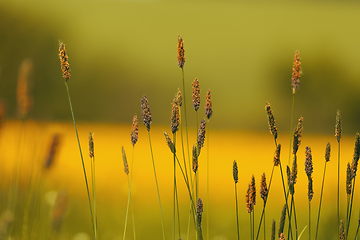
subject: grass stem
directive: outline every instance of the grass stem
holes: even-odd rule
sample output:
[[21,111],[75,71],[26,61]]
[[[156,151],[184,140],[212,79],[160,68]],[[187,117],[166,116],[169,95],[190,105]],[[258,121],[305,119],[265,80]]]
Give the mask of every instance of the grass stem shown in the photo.
[[319,209],[318,213],[317,224],[316,231],[315,240],[317,240],[318,231],[320,219],[320,214],[321,210],[322,200],[323,193],[324,183],[326,168],[326,164],[327,162],[325,161],[324,171],[323,175],[322,184],[320,198]]
[[239,226],[238,211],[238,207],[237,192],[237,187],[235,182],[235,196],[236,208],[236,212],[237,228],[237,234],[238,238],[237,239],[239,240],[240,238],[239,230]]

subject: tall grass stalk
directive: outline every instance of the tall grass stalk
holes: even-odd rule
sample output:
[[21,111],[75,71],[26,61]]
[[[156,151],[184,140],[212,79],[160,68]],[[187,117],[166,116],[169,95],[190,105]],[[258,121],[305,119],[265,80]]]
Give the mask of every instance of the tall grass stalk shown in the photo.
[[75,129],[77,139],[79,150],[80,155],[82,163],[83,170],[85,181],[87,192],[91,218],[94,236],[96,238],[95,222],[94,219],[91,201],[90,194],[86,172],[84,161],[79,138],[76,124],[72,106],[69,89],[68,86],[67,81],[65,81],[65,86],[66,86],[69,103],[72,116],[73,122]]
[[293,205],[294,211],[294,215],[295,229],[295,234],[296,238],[294,239],[298,240],[298,234],[297,219],[296,215],[295,202],[293,194],[292,196],[292,200],[294,204]]
[[[93,204],[94,222],[94,227],[95,231],[94,234],[95,240],[99,239],[98,238],[97,227],[97,217],[96,200],[96,188],[95,171],[95,155],[93,154],[91,158],[91,174],[92,184],[93,200]],[[90,134],[91,136],[91,133]]]
[[236,212],[237,228],[237,234],[238,238],[237,239],[239,240],[240,239],[239,226],[239,222],[238,211],[238,207],[237,192],[237,187],[235,182],[235,198],[236,208]]
[[[279,167],[280,165],[280,170],[282,181],[283,188],[285,200],[286,210],[288,216],[289,222],[289,228],[291,229],[291,223],[290,218],[291,220],[288,206],[288,194],[290,193],[286,193],[285,185],[284,180],[282,168],[281,161],[280,162]],[[293,238],[292,231],[290,230],[290,236],[292,240]]]
[[163,215],[161,202],[159,189],[158,184],[156,172],[154,159],[152,146],[151,141],[150,131],[148,131],[148,135],[149,141],[150,149],[152,160],[153,167],[155,179],[157,191],[158,198],[160,210],[161,220],[162,229],[163,239],[165,240],[165,233],[164,226]]
[[320,216],[322,201],[323,192],[324,182],[326,169],[326,165],[327,161],[325,161],[324,171],[323,175],[322,184],[320,196],[320,200],[318,213],[317,222],[316,231],[315,240],[317,240],[318,232],[319,224],[320,220]]
[[309,205],[308,203],[309,208],[309,212],[308,216],[309,218],[308,219],[309,233],[309,240],[311,240],[311,202],[309,199]]
[[290,135],[289,152],[288,165],[290,166],[291,153],[292,151],[291,152],[292,144],[293,130],[294,120],[294,116],[295,100],[295,93],[293,93],[292,103],[292,107],[291,120]]
[[359,216],[357,228],[355,236],[355,240],[359,239],[358,238],[358,234],[360,225],[360,210],[359,212]]
[[347,227],[345,228],[347,228],[346,231],[346,238],[348,235],[348,233],[351,220],[352,209],[353,199],[355,187],[355,184],[356,176],[354,176],[351,196],[350,201],[349,215]]
[[341,119],[340,110],[337,110],[336,120],[335,129],[335,136],[338,143],[338,162],[337,171],[338,169],[337,178],[338,176],[337,183],[337,222],[336,227],[337,225],[338,235],[336,236],[340,236],[340,230],[338,225],[340,222],[340,215],[339,211],[340,203],[340,144],[342,128],[342,123]]
[[209,201],[209,121],[208,119],[207,126],[207,158],[207,204],[206,208],[207,212],[207,240],[209,240],[209,204],[210,206]]

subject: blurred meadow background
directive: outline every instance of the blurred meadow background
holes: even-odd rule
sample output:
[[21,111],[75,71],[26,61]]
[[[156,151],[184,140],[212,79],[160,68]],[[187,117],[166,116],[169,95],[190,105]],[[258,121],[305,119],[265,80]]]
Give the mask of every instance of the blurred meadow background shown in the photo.
[[[183,36],[185,52],[185,77],[190,145],[196,141],[196,118],[190,98],[192,80],[198,78],[201,90],[201,103],[198,120],[203,119],[206,89],[211,89],[213,109],[213,116],[210,121],[210,137],[204,140],[210,147],[210,213],[204,212],[204,232],[206,232],[206,214],[210,216],[210,240],[236,239],[236,223],[232,163],[235,158],[239,165],[239,181],[238,188],[241,238],[249,238],[249,218],[245,206],[245,193],[253,173],[259,190],[260,175],[264,172],[270,176],[274,151],[273,137],[269,132],[265,107],[266,101],[271,104],[278,129],[284,167],[288,160],[292,96],[291,81],[292,66],[295,50],[300,52],[302,73],[295,101],[294,123],[302,116],[304,120],[304,132],[298,156],[299,169],[296,199],[300,232],[307,224],[307,184],[303,165],[306,145],[312,148],[314,164],[314,199],[312,203],[314,223],[318,208],[326,143],[332,143],[332,156],[327,169],[319,234],[321,239],[337,239],[336,218],[337,145],[334,133],[336,111],[340,108],[343,121],[341,157],[341,217],[346,211],[345,172],[347,163],[352,161],[355,134],[360,131],[360,70],[360,13],[360,3],[355,1],[301,2],[275,1],[153,1],[149,0],[127,1],[50,1],[0,0],[0,98],[6,109],[6,116],[0,131],[0,143],[2,166],[0,170],[0,231],[11,232],[12,239],[18,239],[25,232],[28,239],[48,239],[56,194],[66,192],[65,214],[54,239],[92,240],[92,229],[83,174],[72,120],[59,62],[59,40],[66,44],[72,76],[68,82],[86,165],[89,171],[88,142],[89,131],[94,132],[95,145],[98,228],[100,239],[122,239],[128,191],[127,178],[123,170],[120,147],[124,146],[129,159],[132,153],[130,133],[133,114],[137,114],[139,119],[139,139],[135,152],[132,192],[135,221],[138,239],[161,239],[160,215],[146,129],[142,124],[140,100],[145,94],[148,98],[152,115],[152,136],[155,161],[164,213],[166,237],[170,239],[172,231],[172,155],[167,146],[162,132],[170,132],[171,102],[182,82],[181,70],[177,64],[177,35]],[[32,102],[29,117],[22,126],[17,105],[17,85],[20,67],[25,60],[31,64],[28,77]],[[279,222],[283,201],[280,175],[278,169],[274,174],[272,191],[269,196],[266,223],[269,238],[272,218]],[[7,213],[15,163],[18,158],[21,162],[17,209],[10,218]],[[183,179],[178,177],[181,215],[182,239],[186,239],[189,204],[188,196]],[[60,142],[55,162],[51,168],[44,172],[43,165],[54,132],[59,134]],[[206,151],[199,158],[200,196],[206,197]],[[360,206],[355,204],[350,234],[354,235]],[[259,198],[254,220],[258,222],[262,207]],[[127,239],[132,239],[132,226],[129,220]],[[355,203],[360,199],[355,190]],[[192,229],[191,236],[195,240],[195,233]]]

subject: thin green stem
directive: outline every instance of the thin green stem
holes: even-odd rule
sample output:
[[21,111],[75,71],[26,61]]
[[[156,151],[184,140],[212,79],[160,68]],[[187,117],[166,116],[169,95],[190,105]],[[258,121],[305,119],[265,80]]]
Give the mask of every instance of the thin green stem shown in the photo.
[[236,212],[237,228],[237,234],[238,238],[237,239],[239,240],[240,238],[239,230],[239,226],[238,211],[238,207],[237,192],[237,186],[235,182],[235,196],[236,208]]
[[[264,240],[266,240],[266,223],[265,218],[266,220],[265,215],[265,210],[264,212]],[[264,203],[264,207],[265,209],[265,205]]]
[[251,240],[253,240],[253,237],[252,232],[253,234],[252,227],[252,216],[251,218],[252,214],[251,212],[249,213],[250,217],[250,232]]
[[95,236],[95,227],[93,214],[91,202],[90,193],[88,183],[85,166],[82,152],[79,138],[76,124],[74,115],[71,101],[70,94],[67,82],[65,80],[65,84],[67,91],[69,103],[72,116],[73,122],[75,129],[78,145],[81,159],[82,163],[83,170],[85,181],[87,192],[89,205],[91,217],[92,224],[94,236]]
[[309,227],[309,240],[311,240],[311,201],[309,201],[309,217],[308,222],[309,224],[308,223]]
[[316,231],[315,240],[317,239],[318,231],[320,219],[320,215],[321,209],[322,199],[323,193],[324,183],[326,168],[326,164],[327,162],[325,161],[324,171],[323,175],[322,184],[320,198],[319,209],[318,213],[317,224]]
[[289,223],[288,234],[288,238],[286,239],[290,239],[290,235],[291,227],[290,228],[291,223],[292,211],[293,202],[291,198],[290,210]]
[[253,208],[252,215],[253,213],[252,226],[252,235],[254,240],[255,234],[254,236],[255,233],[254,228],[254,224],[255,220],[254,222],[255,218],[255,205]]
[[293,94],[292,105],[291,123],[290,132],[290,136],[289,153],[288,164],[290,167],[291,154],[292,150],[291,152],[292,142],[293,132],[294,116],[295,100],[295,94]]
[[295,240],[298,240],[298,233],[297,222],[296,213],[295,204],[294,195],[292,195],[293,206],[294,210],[294,214],[295,228],[296,237]]
[[[282,181],[283,189],[285,198],[286,210],[288,215],[289,223],[290,221],[289,228],[291,228],[291,224],[289,210],[287,202],[288,198],[288,194],[286,193],[284,180],[282,168],[281,161],[280,162],[279,167],[280,165],[280,170]],[[290,231],[290,235],[292,240],[293,238],[292,231]]]
[[158,184],[156,173],[155,164],[153,154],[152,146],[151,142],[150,131],[148,131],[148,133],[150,148],[151,154],[153,167],[155,179],[157,191],[159,204],[160,209],[161,221],[162,228],[163,238],[165,240],[165,234],[163,218],[162,208],[160,196]]
[[185,127],[186,135],[187,151],[189,164],[190,178],[190,179],[192,183],[191,174],[191,169],[189,148],[188,134],[187,119],[186,102],[186,96],[185,85],[184,74],[184,70],[182,67],[182,74],[183,90],[183,94],[184,98],[183,103],[185,115]]
[[210,206],[209,201],[209,145],[209,121],[208,119],[207,126],[207,240],[209,240],[209,204]]
[[340,176],[340,140],[338,143],[338,171],[337,192],[337,222],[336,227],[337,225],[336,229],[337,227],[338,234],[337,236],[341,235],[340,234],[338,225],[340,222],[339,208],[340,202],[339,196],[340,194],[339,188],[340,184],[339,182]]
[[349,215],[347,227],[346,234],[346,238],[348,237],[348,233],[351,220],[352,209],[353,199],[355,187],[355,183],[356,177],[355,175],[353,182],[353,188],[351,194],[350,207],[349,211]]
[[360,225],[360,211],[359,213],[359,219],[357,228],[355,236],[355,240],[359,239],[358,238],[358,234]]
[[[173,186],[173,240],[175,240],[175,219],[176,215],[175,211],[176,207],[176,157],[175,152],[174,150],[173,157],[173,168],[174,166],[173,172],[174,170],[173,175],[174,179]],[[176,135],[174,132],[173,137],[173,141],[175,150],[176,148],[175,142],[176,136]]]
[[95,240],[99,239],[98,238],[97,227],[97,218],[96,201],[96,188],[95,171],[95,155],[92,159],[91,169],[92,175],[92,181],[93,199],[94,217],[95,235]]
[[177,187],[175,188],[176,200],[177,211],[178,221],[178,227],[179,239],[181,239],[181,235],[180,222],[180,212],[179,207],[178,194]]
[[347,208],[346,223],[346,228],[348,224],[349,213],[349,209],[350,203],[349,205],[350,201],[350,195],[347,195]]

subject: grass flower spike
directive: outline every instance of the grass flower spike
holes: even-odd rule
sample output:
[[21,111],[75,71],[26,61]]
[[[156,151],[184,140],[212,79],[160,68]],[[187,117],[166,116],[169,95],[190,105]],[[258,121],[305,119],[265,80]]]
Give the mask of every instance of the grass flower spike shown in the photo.
[[146,127],[148,132],[150,131],[150,126],[152,122],[152,119],[150,110],[148,100],[146,96],[144,96],[141,100],[141,106],[142,110],[143,122]]
[[238,183],[238,170],[237,163],[234,159],[233,164],[233,178],[235,183]]
[[292,71],[292,77],[291,81],[292,83],[293,95],[299,88],[300,79],[301,69],[301,64],[299,54],[298,50],[297,52],[296,50],[295,54]]
[[122,156],[124,167],[124,171],[127,175],[129,174],[129,170],[126,154],[123,146],[122,148]]
[[184,42],[181,36],[179,34],[178,39],[177,52],[177,56],[178,62],[179,67],[183,69],[185,61],[184,51],[185,53],[184,46]]
[[59,51],[59,55],[60,59],[61,67],[63,74],[63,76],[67,82],[69,80],[71,76],[70,74],[70,70],[68,60],[67,52],[65,48],[65,44],[61,42],[60,41]]
[[205,114],[208,119],[210,119],[210,116],[211,118],[213,112],[212,111],[212,106],[211,97],[210,88],[207,92],[206,97],[205,113]]
[[136,113],[133,118],[133,120],[131,130],[131,142],[133,146],[134,147],[138,140],[138,119]]
[[277,139],[277,128],[276,126],[274,117],[270,106],[269,103],[266,103],[265,109],[266,109],[268,117],[268,121],[270,132],[273,135],[275,140]]
[[198,131],[197,142],[198,154],[200,154],[200,151],[203,146],[205,139],[205,134],[206,122],[204,118],[203,120],[201,120],[200,126]]
[[180,122],[179,115],[179,108],[177,104],[176,105],[176,99],[174,99],[175,104],[174,102],[172,105],[171,118],[171,125],[170,127],[173,134],[177,132]]
[[192,84],[192,92],[193,106],[196,112],[199,108],[200,104],[200,89],[199,82],[197,78],[195,78]]
[[278,144],[276,148],[275,155],[274,153],[274,158],[273,163],[274,161],[274,166],[279,166],[280,162],[280,158],[281,144]]
[[172,153],[174,154],[176,153],[176,149],[174,144],[173,142],[166,132],[164,132],[164,135],[166,139],[167,144]]
[[298,120],[298,124],[296,130],[294,131],[293,142],[293,153],[295,156],[301,143],[302,134],[303,128],[303,119],[302,117]]

